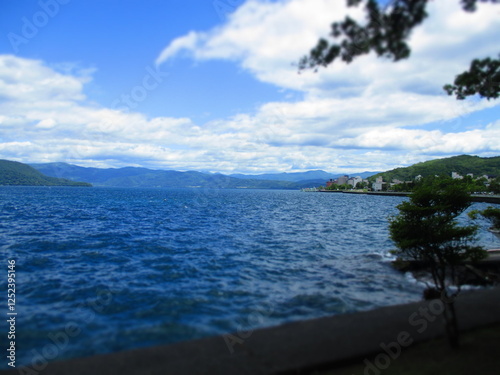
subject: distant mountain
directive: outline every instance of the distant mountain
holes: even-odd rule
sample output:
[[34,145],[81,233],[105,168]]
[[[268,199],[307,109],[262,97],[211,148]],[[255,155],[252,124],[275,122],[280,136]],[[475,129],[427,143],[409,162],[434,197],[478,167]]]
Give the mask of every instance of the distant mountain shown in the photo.
[[236,174],[232,174],[228,176],[241,179],[273,180],[282,181],[289,181],[296,182],[306,180],[319,180],[326,181],[335,176],[322,170],[314,170],[314,171],[287,173],[263,174],[256,175]]
[[99,185],[107,185],[108,180],[124,178],[131,178],[154,171],[144,168],[129,167],[121,168],[109,168],[105,169],[101,168],[90,168],[64,163],[44,163],[42,164],[29,164],[34,168],[43,173],[50,176],[69,179],[75,181],[89,181],[94,184]]
[[403,168],[398,168],[371,176],[370,180],[375,180],[376,177],[382,176],[385,181],[391,181],[394,179],[405,181],[413,180],[416,176],[420,175],[424,177],[436,175],[445,176],[451,176],[451,172],[456,172],[464,176],[471,173],[475,176],[489,175],[494,176],[500,176],[500,156],[486,158],[482,158],[477,156],[463,155],[448,158],[438,159],[428,161],[415,164],[411,166]]
[[65,179],[47,176],[28,165],[19,162],[4,160],[0,160],[0,185],[27,186],[91,186],[90,184],[83,182],[76,182]]
[[128,167],[122,168],[89,168],[63,163],[48,163],[46,164],[32,164],[32,166],[41,172],[50,176],[66,178],[76,181],[86,181],[90,182],[96,186],[115,187],[147,187],[180,188],[192,187],[205,188],[249,188],[272,189],[298,189],[304,186],[300,184],[289,181],[274,181],[255,179],[240,179],[220,174],[211,174],[192,171],[183,172],[168,170],[153,170],[145,168]]
[[[166,187],[235,188],[286,189],[298,189],[306,187],[316,187],[325,184],[327,180],[337,178],[344,174],[334,174],[319,170],[303,172],[253,175],[239,174],[228,175],[205,173],[193,171],[183,172],[168,170],[155,170],[144,168],[131,167],[119,168],[89,168],[63,163],[47,163],[45,164],[30,164],[34,168],[47,176],[55,178],[82,182],[89,182],[96,186],[117,187]],[[475,156],[463,155],[453,157],[428,161],[403,168],[399,168],[380,173],[374,172],[352,173],[351,176],[359,176],[372,180],[381,175],[386,182],[394,179],[411,180],[416,176],[445,175],[451,176],[451,171],[464,175],[472,172],[475,176],[486,175],[500,176],[500,156],[489,158],[483,158]],[[49,183],[46,179],[45,184]]]
[[[306,187],[313,187],[323,185],[331,178],[336,178],[340,176],[328,173],[320,170],[304,172],[254,175],[235,174],[229,175],[205,173],[193,171],[183,172],[168,170],[155,170],[144,168],[131,167],[119,168],[102,168],[82,167],[65,163],[30,164],[45,175],[77,181],[87,181],[96,186],[117,187],[191,187],[214,188],[249,188],[272,189],[298,189]],[[352,175],[359,175],[365,178],[378,172],[365,172]]]
[[[289,181],[298,182],[313,181],[320,182],[320,184],[323,184],[330,179],[334,179],[344,175],[345,174],[334,174],[326,172],[322,170],[315,170],[311,171],[301,172],[286,173],[266,174],[254,175],[236,174],[232,174],[229,176],[242,179],[261,179],[268,180]],[[351,176],[359,176],[363,178],[366,178],[378,173],[379,172],[364,172],[360,173],[352,173]]]

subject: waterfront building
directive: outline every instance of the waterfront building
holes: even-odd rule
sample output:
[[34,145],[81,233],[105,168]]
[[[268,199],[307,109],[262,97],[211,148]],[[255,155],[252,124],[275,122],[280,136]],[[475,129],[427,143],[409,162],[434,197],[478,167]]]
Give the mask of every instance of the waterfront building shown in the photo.
[[343,175],[345,176],[342,176],[338,178],[336,183],[339,185],[342,185],[347,184],[349,177],[348,175]]
[[347,182],[347,184],[351,185],[354,189],[355,188],[357,184],[363,182],[363,179],[359,176],[355,176],[357,177],[351,177]]
[[375,182],[372,185],[372,190],[375,191],[381,191],[383,190],[383,186],[387,183],[385,182],[384,182],[382,177],[377,177]]

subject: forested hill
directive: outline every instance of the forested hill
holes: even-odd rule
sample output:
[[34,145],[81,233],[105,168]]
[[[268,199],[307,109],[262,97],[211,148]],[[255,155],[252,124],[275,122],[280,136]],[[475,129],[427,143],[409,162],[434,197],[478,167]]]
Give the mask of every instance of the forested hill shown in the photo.
[[19,162],[4,160],[0,160],[0,185],[12,185],[35,186],[84,186],[88,187],[93,185],[83,182],[76,182],[60,178],[46,176],[30,166]]
[[483,175],[496,176],[500,176],[500,156],[486,158],[482,158],[477,156],[463,155],[448,158],[432,160],[415,164],[411,166],[403,168],[398,168],[372,176],[369,180],[374,180],[381,175],[385,181],[391,181],[397,179],[404,181],[408,181],[413,180],[416,176],[420,175],[424,177],[437,175],[442,176],[451,176],[451,172],[456,172],[463,176],[472,173],[476,178]]

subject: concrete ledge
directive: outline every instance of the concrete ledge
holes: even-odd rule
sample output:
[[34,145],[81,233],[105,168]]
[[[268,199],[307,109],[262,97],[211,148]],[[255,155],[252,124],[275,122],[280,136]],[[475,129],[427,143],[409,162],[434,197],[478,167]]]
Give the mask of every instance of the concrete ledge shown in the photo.
[[[313,370],[362,360],[368,355],[382,352],[381,345],[403,345],[427,340],[443,335],[444,329],[441,314],[444,306],[440,299],[397,306],[385,307],[370,311],[291,323],[276,327],[257,330],[246,336],[237,334],[213,337],[170,345],[147,348],[51,363],[41,371],[19,372],[19,369],[0,372],[5,375],[22,373],[60,375],[111,375],[115,374],[130,375],[181,375],[290,374],[304,374]],[[460,327],[463,331],[500,322],[500,288],[461,293],[456,302]]]

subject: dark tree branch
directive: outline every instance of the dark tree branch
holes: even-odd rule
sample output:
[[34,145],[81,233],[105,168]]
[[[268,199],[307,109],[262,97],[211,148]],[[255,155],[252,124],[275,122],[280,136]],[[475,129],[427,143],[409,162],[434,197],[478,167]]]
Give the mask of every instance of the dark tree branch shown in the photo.
[[472,12],[476,10],[476,4],[478,1],[485,2],[499,3],[500,1],[500,0],[461,0],[462,6],[465,11],[467,11]]
[[[429,0],[392,0],[385,8],[381,8],[376,0],[365,0],[366,23],[361,25],[348,16],[341,22],[336,22],[331,25],[331,31],[332,43],[322,37],[308,55],[302,57],[298,62],[299,72],[313,68],[316,72],[319,67],[326,67],[338,59],[348,63],[352,62],[356,57],[374,52],[380,57],[391,59],[395,62],[410,57],[411,50],[407,42],[412,30],[424,21],[427,16],[426,7]],[[499,60],[487,58],[483,60],[474,60],[471,65],[471,69],[457,76],[454,85],[447,85],[443,88],[451,95],[455,94],[458,99],[463,99],[467,96],[478,94],[483,97],[490,99],[497,99],[500,91],[499,84]],[[464,11],[471,12],[476,10],[477,2],[484,2],[499,3],[500,0],[460,0]],[[347,0],[348,6],[359,6],[364,0]]]
[[[331,35],[335,40],[344,37],[342,41],[330,44],[327,40],[321,39],[309,55],[302,58],[299,63],[299,70],[314,68],[321,66],[326,67],[340,57],[345,62],[349,63],[356,57],[374,51],[379,55],[396,61],[406,58],[410,55],[410,49],[405,40],[409,37],[411,30],[423,21],[427,15],[425,8],[427,0],[395,0],[388,7],[390,11],[384,12],[375,0],[367,0],[365,10],[367,17],[367,23],[364,27],[348,16],[343,22],[334,22],[331,27]],[[361,0],[348,0],[348,6],[358,6]]]
[[450,95],[456,95],[457,99],[461,100],[468,96],[478,94],[483,97],[490,99],[495,99],[499,97],[500,89],[500,59],[495,59],[487,58],[482,60],[476,59],[472,61],[469,71],[464,72],[458,75],[455,80],[453,85],[448,84],[443,87],[446,92]]

